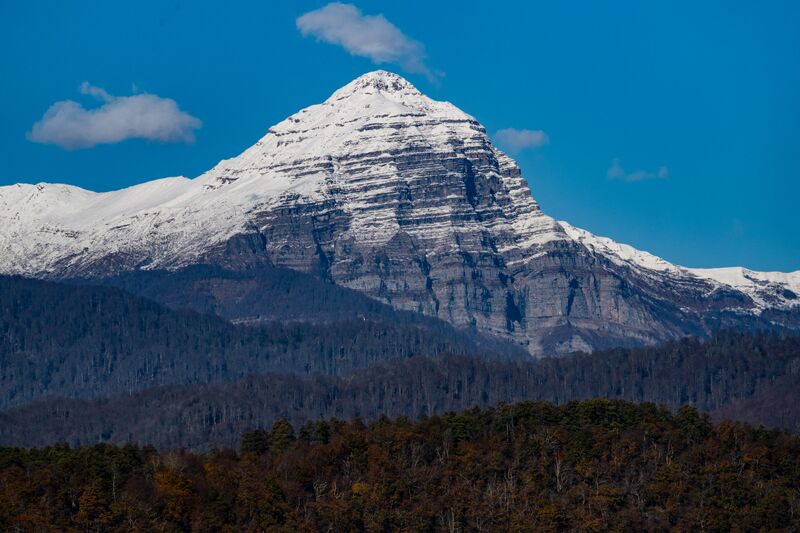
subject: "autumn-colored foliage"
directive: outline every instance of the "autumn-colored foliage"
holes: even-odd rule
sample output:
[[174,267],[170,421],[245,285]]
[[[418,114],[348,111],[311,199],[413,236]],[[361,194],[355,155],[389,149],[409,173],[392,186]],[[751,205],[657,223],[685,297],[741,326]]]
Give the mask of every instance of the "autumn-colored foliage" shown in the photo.
[[0,531],[29,531],[610,531],[673,530],[677,531],[800,530],[800,438],[787,433],[728,422],[715,425],[691,406],[672,413],[664,407],[607,400],[591,400],[558,406],[544,402],[528,402],[426,418],[419,421],[379,419],[370,424],[332,420],[292,428],[286,421],[243,435],[241,452],[222,450],[203,455],[185,452],[159,452],[153,448],[102,445],[73,449],[63,446],[35,449],[0,448]]

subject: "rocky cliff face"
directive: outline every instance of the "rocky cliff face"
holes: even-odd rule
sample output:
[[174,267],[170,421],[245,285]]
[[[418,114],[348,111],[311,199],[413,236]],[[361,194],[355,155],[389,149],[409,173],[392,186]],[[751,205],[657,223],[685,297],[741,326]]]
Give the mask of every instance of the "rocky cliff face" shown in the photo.
[[403,309],[436,316],[457,325],[516,340],[537,355],[623,344],[652,342],[691,333],[703,333],[721,313],[756,322],[765,309],[781,309],[787,323],[796,324],[796,291],[800,291],[800,273],[777,275],[754,273],[739,287],[719,272],[688,270],[559,222],[542,213],[514,161],[494,147],[481,124],[449,103],[430,100],[398,75],[377,71],[356,79],[321,104],[306,108],[270,129],[267,135],[238,157],[224,161],[198,179],[168,178],[101,195],[62,185],[19,185],[0,189],[1,247],[0,272],[52,277],[107,275],[133,269],[175,268],[205,262],[240,271],[265,263],[308,272]]

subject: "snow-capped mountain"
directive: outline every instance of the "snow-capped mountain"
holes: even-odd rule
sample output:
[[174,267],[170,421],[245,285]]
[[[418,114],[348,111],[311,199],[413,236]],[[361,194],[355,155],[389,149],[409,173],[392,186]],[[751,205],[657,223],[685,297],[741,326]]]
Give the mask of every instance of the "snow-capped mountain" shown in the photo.
[[451,104],[428,99],[401,76],[378,70],[357,78],[319,105],[310,106],[271,128],[254,146],[196,178],[167,178],[108,193],[95,193],[67,185],[21,184],[0,188],[0,273],[59,278],[109,275],[137,269],[174,269],[205,262],[239,270],[267,263],[312,273],[404,309],[436,316],[459,326],[517,340],[535,354],[591,349],[617,343],[654,342],[741,320],[800,325],[800,273],[758,273],[743,269],[687,269],[627,246],[557,221],[541,212],[515,162],[493,145],[481,124]]

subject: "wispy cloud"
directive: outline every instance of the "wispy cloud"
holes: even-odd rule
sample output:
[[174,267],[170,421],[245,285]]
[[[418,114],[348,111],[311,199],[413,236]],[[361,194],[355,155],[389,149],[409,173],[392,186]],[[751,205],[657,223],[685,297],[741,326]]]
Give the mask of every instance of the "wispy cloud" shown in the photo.
[[657,171],[653,172],[643,170],[639,170],[632,172],[628,172],[621,166],[619,158],[613,158],[611,167],[607,171],[607,178],[629,182],[636,182],[657,179],[666,179],[670,176],[667,166],[660,166]]
[[526,149],[537,148],[549,144],[549,137],[543,130],[537,130],[506,128],[497,131],[494,137],[498,145],[511,152],[519,152]]
[[382,14],[374,15],[364,15],[355,5],[335,2],[300,16],[295,23],[303,36],[313,36],[324,42],[341,46],[351,54],[368,58],[375,64],[392,63],[400,66],[408,72],[424,74],[430,79],[435,79],[437,75],[425,64],[425,50],[422,44],[409,38],[397,27],[386,19]]
[[79,89],[81,94],[93,96],[104,103],[100,107],[87,109],[75,101],[67,100],[54,103],[28,133],[27,138],[33,142],[56,145],[69,150],[88,148],[101,144],[112,144],[135,138],[164,142],[194,143],[194,130],[200,128],[202,124],[200,120],[180,110],[175,100],[147,93],[121,97],[113,96],[103,89],[84,82]]

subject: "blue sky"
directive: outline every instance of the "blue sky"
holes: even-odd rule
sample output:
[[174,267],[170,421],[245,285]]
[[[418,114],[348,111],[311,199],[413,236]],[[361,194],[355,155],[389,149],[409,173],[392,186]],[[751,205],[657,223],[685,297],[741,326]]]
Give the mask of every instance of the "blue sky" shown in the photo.
[[[326,2],[0,2],[0,157],[0,183],[57,181],[105,191],[168,175],[194,176],[251,145],[273,124],[303,107],[323,100],[335,89],[376,66],[401,73],[431,97],[450,101],[478,118],[491,134],[512,148],[539,204],[551,215],[688,266],[744,266],[761,270],[798,270],[800,262],[800,2],[693,1],[537,2],[356,2],[363,15],[380,15],[397,30],[385,49],[375,50],[358,35],[330,35],[316,27],[300,32],[296,21],[301,15],[324,7]],[[65,137],[63,128],[31,130],[53,103],[71,99],[88,108],[110,103],[124,107],[114,117],[123,122],[158,104],[157,121],[120,132],[94,127],[90,138]],[[114,98],[146,94],[161,96],[152,102]],[[364,31],[387,28],[368,18]]]

